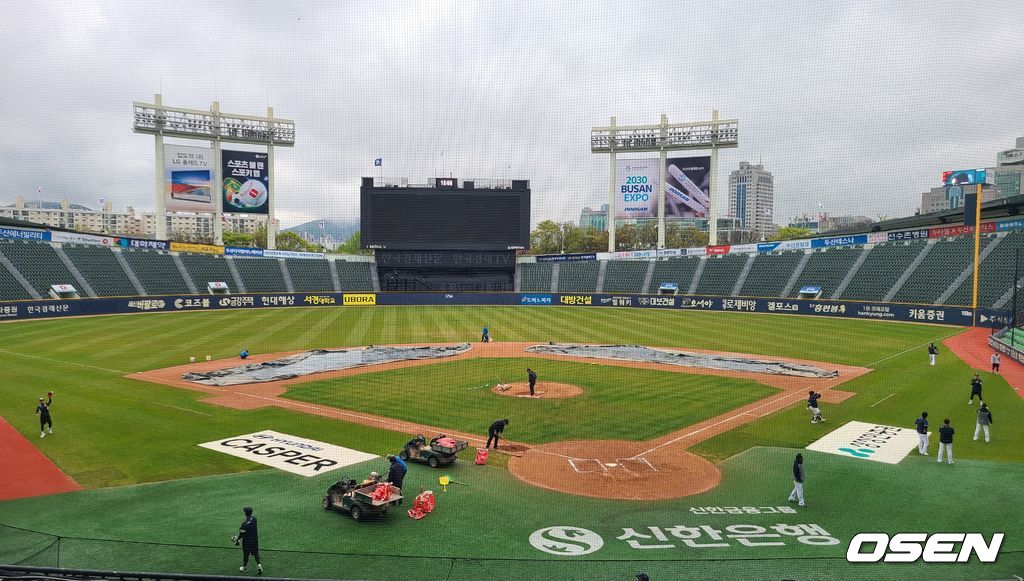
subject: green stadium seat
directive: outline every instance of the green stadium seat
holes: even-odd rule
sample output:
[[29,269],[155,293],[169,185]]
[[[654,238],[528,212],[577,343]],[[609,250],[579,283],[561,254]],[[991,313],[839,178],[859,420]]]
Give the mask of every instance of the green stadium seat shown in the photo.
[[643,292],[643,285],[648,266],[650,262],[646,260],[642,261],[624,260],[609,260],[607,264],[603,288],[603,292],[614,293],[629,293],[638,294]]
[[560,262],[558,281],[558,292],[578,292],[591,293],[596,292],[596,288],[600,264],[596,261]]
[[372,271],[374,264],[369,262],[351,262],[342,260],[338,260],[334,262],[338,273],[340,288],[341,291],[349,291],[372,292],[373,288]]
[[873,301],[882,301],[899,278],[903,275],[927,244],[924,239],[906,242],[891,242],[879,244],[872,248],[858,271],[854,276],[840,298],[850,300]]
[[[146,291],[147,295],[162,295],[189,294],[190,290],[181,275],[171,255],[157,251],[143,250],[123,250],[123,256]],[[201,292],[206,292],[206,286],[204,282]]]
[[[973,260],[973,238],[969,236],[939,239],[932,249],[894,297],[892,302],[923,304],[934,304],[941,295]],[[983,237],[982,243],[986,245],[991,241],[988,237]]]
[[553,268],[553,264],[548,262],[543,263],[520,263],[518,267],[520,271],[520,290],[523,292],[541,292],[546,293],[550,292]]
[[763,253],[757,255],[740,291],[740,296],[775,298],[780,297],[793,272],[804,255],[804,252],[792,251],[773,253]]
[[734,254],[721,256],[710,256],[705,259],[705,265],[696,289],[696,294],[700,295],[723,296],[730,296],[732,292],[748,258],[748,254]]
[[[31,285],[42,297],[47,298],[51,285],[60,284],[67,284],[78,287],[77,281],[65,266],[49,243],[44,242],[11,241],[3,240],[0,244],[0,251],[18,270]],[[78,290],[85,297],[83,288]]]
[[334,288],[329,269],[329,262],[325,260],[305,259],[287,259],[287,266],[293,285],[296,292],[333,292]]
[[236,258],[231,258],[242,280],[247,292],[254,293],[271,293],[288,292],[278,260],[273,258]]
[[804,268],[790,292],[790,297],[796,297],[803,286],[821,286],[821,298],[829,298],[843,280],[864,249],[858,245],[854,247],[840,247],[821,250],[812,253]]
[[223,282],[227,284],[230,292],[235,293],[241,292],[236,283],[225,258],[218,255],[212,255],[183,253],[179,255],[199,294],[207,293],[208,282]]
[[74,245],[64,245],[63,250],[99,297],[112,296],[136,296],[138,293],[111,249],[106,247],[98,246]]
[[697,257],[681,257],[656,261],[651,281],[651,292],[655,294],[662,283],[677,283],[679,294],[686,294],[692,281],[693,276],[701,259]]

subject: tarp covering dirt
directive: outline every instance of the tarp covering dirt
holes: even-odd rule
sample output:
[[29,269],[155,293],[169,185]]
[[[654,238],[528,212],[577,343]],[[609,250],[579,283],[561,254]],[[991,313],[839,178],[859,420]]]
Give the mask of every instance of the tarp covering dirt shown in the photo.
[[839,371],[827,371],[813,366],[783,361],[763,360],[745,357],[658,349],[633,345],[592,345],[570,344],[533,345],[525,350],[534,353],[586,358],[610,359],[658,363],[691,367],[803,377],[818,377],[822,378],[837,377]]
[[467,343],[453,346],[371,346],[364,348],[337,350],[314,350],[260,363],[251,363],[229,368],[205,372],[189,372],[182,375],[183,380],[210,386],[226,386],[283,380],[310,374],[400,361],[434,359],[456,356],[467,351],[472,347]]

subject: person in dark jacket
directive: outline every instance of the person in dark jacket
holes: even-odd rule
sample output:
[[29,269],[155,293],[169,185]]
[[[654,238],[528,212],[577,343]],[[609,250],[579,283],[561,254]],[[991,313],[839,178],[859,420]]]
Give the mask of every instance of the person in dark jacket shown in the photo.
[[915,422],[916,426],[916,430],[919,436],[919,455],[928,455],[928,450],[929,438],[928,429],[927,412],[922,412],[921,416]]
[[818,405],[818,401],[821,397],[821,393],[810,390],[807,402],[807,409],[811,412],[812,418],[811,423],[814,424],[824,421],[821,415],[821,411]]
[[485,448],[490,448],[493,439],[495,449],[498,449],[498,442],[504,429],[508,425],[509,421],[508,419],[502,419],[496,421],[491,424],[488,430],[488,439]]
[[53,391],[48,391],[48,400],[44,401],[44,398],[40,397],[39,399],[39,403],[36,409],[35,414],[39,416],[40,422],[40,438],[44,438],[47,432],[51,434],[53,433],[52,426],[52,421],[49,408],[52,404]]
[[408,467],[402,459],[394,455],[388,455],[387,458],[391,464],[389,469],[387,481],[401,490]]
[[800,507],[806,507],[803,492],[803,485],[805,477],[802,454],[798,453],[795,458],[792,470],[793,474],[794,487],[788,499],[789,502],[797,501]]
[[974,377],[971,381],[971,393],[968,402],[969,406],[973,404],[973,400],[976,395],[979,400],[979,403],[983,403],[982,392],[982,382],[978,373]]
[[241,524],[238,534],[233,537],[233,540],[236,545],[241,544],[243,552],[243,563],[239,570],[244,574],[247,570],[247,565],[251,555],[257,564],[257,573],[262,576],[263,570],[259,554],[259,545],[257,521],[253,514],[253,508],[246,506],[243,510],[245,518]]
[[945,450],[948,454],[948,464],[954,464],[953,455],[953,439],[955,431],[950,425],[950,419],[945,419],[942,426],[939,430],[939,444],[937,460],[941,464]]
[[990,442],[990,425],[994,423],[991,411],[987,407],[986,403],[982,403],[980,407],[977,411],[977,422],[973,440],[977,441],[981,431],[984,431],[985,439],[986,443]]
[[931,366],[935,366],[937,353],[938,351],[933,341],[928,348],[928,352]]
[[490,342],[490,338],[488,326],[486,324],[482,329],[481,341],[484,342]]
[[537,374],[532,369],[528,368],[527,369],[530,395],[532,398],[535,394],[535,388],[537,380]]

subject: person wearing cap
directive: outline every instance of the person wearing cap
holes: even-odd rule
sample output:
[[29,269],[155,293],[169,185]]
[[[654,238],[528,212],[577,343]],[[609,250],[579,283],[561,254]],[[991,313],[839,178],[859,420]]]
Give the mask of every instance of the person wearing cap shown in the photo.
[[650,581],[650,577],[645,573],[641,572],[638,572],[635,577],[637,581]]
[[39,402],[35,414],[40,418],[40,438],[44,438],[47,432],[51,434],[53,433],[52,426],[52,421],[49,408],[52,403],[53,392],[49,391],[47,400],[41,397],[39,398]]
[[936,358],[938,351],[933,341],[928,348],[928,351],[930,363],[931,366],[935,366],[936,362]]
[[983,403],[982,390],[982,382],[980,378],[979,374],[976,373],[974,377],[970,383],[971,389],[971,393],[968,402],[969,405],[972,405],[974,397],[977,396],[979,400],[979,403]]
[[244,349],[240,352],[239,357],[244,360],[248,358],[250,354],[248,350]]
[[243,562],[239,570],[244,574],[247,570],[247,565],[251,555],[257,564],[257,573],[262,576],[263,570],[259,554],[259,547],[257,521],[253,514],[253,508],[246,505],[243,509],[245,518],[241,524],[238,534],[233,537],[233,540],[236,545],[241,544],[243,553]]
[[533,397],[535,394],[535,388],[537,381],[537,376],[536,372],[529,368],[527,368],[528,380],[530,396]]
[[794,487],[788,499],[789,502],[798,502],[799,507],[805,507],[805,502],[803,492],[803,485],[805,477],[802,454],[796,454],[792,470],[793,474]]
[[390,463],[387,481],[397,488],[402,489],[404,478],[407,472],[407,466],[402,459],[394,455],[388,454],[387,458]]
[[488,439],[485,448],[490,448],[492,441],[496,450],[498,449],[498,442],[504,429],[508,425],[509,421],[508,419],[500,419],[502,420],[497,420],[490,425],[488,429]]

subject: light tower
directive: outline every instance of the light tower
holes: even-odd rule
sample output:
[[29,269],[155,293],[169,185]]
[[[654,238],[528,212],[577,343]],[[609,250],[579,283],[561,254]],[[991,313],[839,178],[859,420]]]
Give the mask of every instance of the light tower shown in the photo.
[[717,165],[719,148],[738,148],[738,119],[718,120],[718,111],[714,109],[711,121],[672,124],[668,123],[667,116],[663,114],[659,124],[650,125],[618,126],[613,115],[609,126],[592,128],[591,139],[591,153],[609,153],[610,162],[609,206],[608,210],[609,252],[615,251],[615,219],[617,211],[616,172],[616,153],[645,152],[659,152],[660,156],[658,191],[658,247],[663,248],[665,244],[665,180],[666,156],[668,151],[693,150],[711,150],[709,181],[710,190],[709,233],[709,244],[715,245],[717,241]]
[[211,142],[213,156],[210,192],[213,208],[214,243],[223,244],[223,192],[224,182],[221,143],[226,142],[265,146],[267,150],[266,172],[267,184],[267,249],[275,249],[275,199],[273,161],[274,146],[293,147],[295,135],[294,121],[274,117],[272,108],[268,106],[266,117],[231,114],[220,111],[219,102],[214,102],[208,111],[163,106],[161,94],[155,94],[154,103],[134,102],[133,132],[155,135],[155,198],[156,238],[167,239],[166,216],[165,150],[164,136]]

